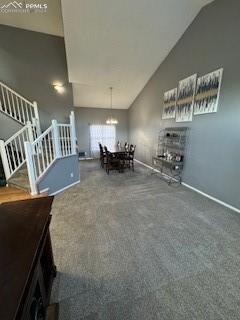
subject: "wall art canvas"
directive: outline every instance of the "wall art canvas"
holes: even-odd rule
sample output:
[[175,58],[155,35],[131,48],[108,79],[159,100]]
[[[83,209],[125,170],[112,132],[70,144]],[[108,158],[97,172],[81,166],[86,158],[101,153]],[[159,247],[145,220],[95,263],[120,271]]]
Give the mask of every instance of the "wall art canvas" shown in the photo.
[[220,69],[213,72],[198,78],[197,82],[195,99],[194,108],[194,115],[198,115],[202,114],[211,113],[217,112],[220,93],[221,83],[222,81],[223,69]]
[[192,121],[193,114],[194,98],[196,86],[197,73],[185,79],[180,81],[178,87],[177,101],[176,108],[176,122],[187,122]]
[[177,92],[177,88],[176,88],[174,89],[173,89],[164,93],[164,103],[163,108],[162,119],[174,119],[175,117],[176,106]]

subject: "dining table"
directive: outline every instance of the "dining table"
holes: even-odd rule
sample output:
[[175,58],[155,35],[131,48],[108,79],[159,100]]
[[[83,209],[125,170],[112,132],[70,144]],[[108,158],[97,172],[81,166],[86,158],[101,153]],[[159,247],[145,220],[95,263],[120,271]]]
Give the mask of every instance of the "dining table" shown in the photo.
[[123,147],[113,146],[115,147],[110,147],[108,148],[107,146],[108,151],[113,154],[123,154],[129,151],[127,150]]
[[[105,163],[106,167],[106,169],[109,174],[109,168],[113,166],[113,162],[115,166],[120,171],[118,172],[123,172],[125,168],[132,168],[133,172],[134,170],[134,151],[135,147],[133,148],[128,148],[124,146],[113,145],[105,146],[105,162],[104,161],[103,168]],[[114,168],[110,169],[111,170]]]

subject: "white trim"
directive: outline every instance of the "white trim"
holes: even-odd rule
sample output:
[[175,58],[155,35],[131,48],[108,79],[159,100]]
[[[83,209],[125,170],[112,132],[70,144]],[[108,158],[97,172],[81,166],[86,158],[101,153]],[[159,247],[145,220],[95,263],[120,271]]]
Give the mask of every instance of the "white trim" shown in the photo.
[[157,173],[159,173],[163,176],[167,178],[170,178],[174,181],[178,182],[178,180],[170,176],[165,173],[161,173],[161,171],[149,165],[147,165],[147,164],[140,161],[136,159],[134,159],[134,161],[148,168]]
[[79,161],[92,160],[94,160],[94,158],[90,157],[82,157],[84,158],[79,157],[79,159],[78,157]]
[[56,195],[61,192],[79,183],[80,183],[80,178],[79,180],[61,189],[49,195],[49,196],[53,196]]
[[[212,196],[205,193],[200,190],[189,185],[184,182],[181,183],[181,184],[186,187],[210,199],[217,203],[234,211],[238,213],[240,213],[240,209],[237,208],[222,201]],[[138,160],[135,159],[133,160],[140,164],[158,173],[160,173],[160,171],[156,169],[151,166],[144,163]],[[164,175],[168,177],[166,174],[162,174]]]
[[189,185],[183,182],[182,181],[182,185],[183,185],[188,188],[208,198],[214,201],[215,202],[220,204],[238,213],[240,213],[240,209],[239,209],[228,204],[212,196],[205,193],[200,190]]
[[49,188],[45,188],[45,189],[39,191],[39,194],[43,193],[47,193],[49,190]]

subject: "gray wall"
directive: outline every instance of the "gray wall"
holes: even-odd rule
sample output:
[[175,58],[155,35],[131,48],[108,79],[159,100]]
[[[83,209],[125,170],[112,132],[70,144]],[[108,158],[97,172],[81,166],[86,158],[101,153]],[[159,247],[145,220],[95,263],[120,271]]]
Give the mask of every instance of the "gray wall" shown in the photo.
[[80,177],[79,166],[78,156],[76,155],[57,160],[56,161],[42,178],[38,185],[38,190],[41,191],[47,188],[49,188],[48,194],[51,195],[68,186],[69,185],[79,181]]
[[[106,124],[106,120],[110,113],[108,109],[92,108],[88,108],[76,107],[74,111],[75,111],[78,140],[79,151],[80,150],[89,152],[90,143],[89,136],[89,124]],[[120,141],[124,142],[128,140],[128,110],[113,110],[112,115],[117,118],[119,122],[116,128],[116,139]]]
[[[40,117],[43,130],[49,126],[52,119],[56,118],[60,121],[66,121],[68,115],[73,107],[73,102],[72,87],[68,82],[67,65],[66,61],[64,40],[62,37],[54,36],[36,32],[29,31],[3,25],[0,25],[0,80],[2,81],[31,101],[37,100],[40,111]],[[55,81],[59,81],[65,84],[66,88],[66,92],[61,95],[56,92],[51,84]],[[3,121],[1,116],[0,121],[0,126]]]
[[[129,111],[129,135],[132,142],[137,144],[136,158],[151,165],[151,156],[156,150],[156,142],[159,129],[168,126],[187,126],[191,127],[188,152],[183,179],[186,183],[204,192],[236,207],[240,208],[240,199],[239,195],[240,185],[240,172],[239,168],[240,150],[240,46],[239,38],[240,22],[239,16],[240,10],[240,0],[217,0],[202,10],[172,51],[155,73],[132,105]],[[201,76],[220,67],[224,68],[223,82],[219,104],[218,113],[195,116],[193,122],[177,124],[173,121],[161,120],[164,91],[177,87],[178,81],[194,73],[198,73]]]
[[0,112],[0,139],[2,140],[6,140],[22,128],[22,125],[19,123],[15,121],[3,113]]

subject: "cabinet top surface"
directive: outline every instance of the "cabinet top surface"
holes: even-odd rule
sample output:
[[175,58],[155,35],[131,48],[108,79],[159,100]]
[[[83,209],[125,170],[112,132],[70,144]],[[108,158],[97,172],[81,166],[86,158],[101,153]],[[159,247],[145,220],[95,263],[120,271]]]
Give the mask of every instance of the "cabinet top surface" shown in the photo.
[[45,197],[34,199],[7,203],[0,205],[0,286],[0,319],[9,320],[14,320],[17,312],[26,286],[44,233],[49,221],[50,214],[53,197]]

